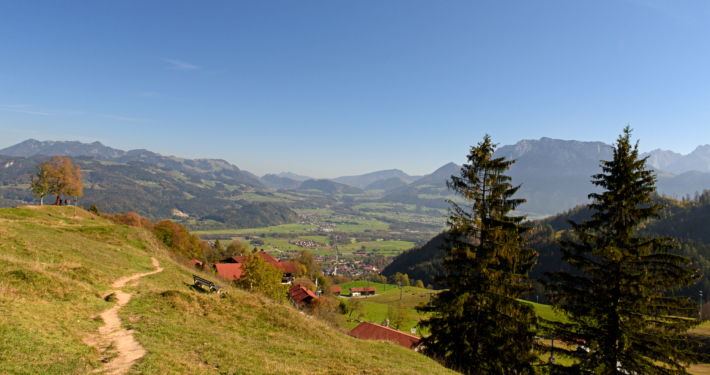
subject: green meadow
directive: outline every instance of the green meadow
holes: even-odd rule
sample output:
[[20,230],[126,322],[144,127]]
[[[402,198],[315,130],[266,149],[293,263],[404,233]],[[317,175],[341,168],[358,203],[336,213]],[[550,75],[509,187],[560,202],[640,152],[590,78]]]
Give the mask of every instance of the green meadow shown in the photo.
[[[346,335],[342,330],[317,319],[303,315],[287,303],[277,303],[262,296],[232,287],[229,283],[172,258],[166,248],[145,229],[113,224],[81,210],[75,219],[72,207],[0,208],[0,374],[82,374],[96,372],[118,355],[117,348],[111,345],[100,350],[84,341],[97,335],[104,323],[99,314],[115,306],[115,301],[103,297],[113,289],[110,285],[120,277],[153,271],[151,256],[158,260],[164,271],[136,280],[122,289],[133,296],[118,312],[122,329],[132,332],[133,337],[145,350],[145,355],[128,370],[128,374],[331,374],[453,374],[434,361],[418,353],[389,342],[359,340]],[[192,285],[193,273],[225,287],[226,294],[209,294]],[[373,316],[380,317],[382,310],[381,305],[373,307]]]

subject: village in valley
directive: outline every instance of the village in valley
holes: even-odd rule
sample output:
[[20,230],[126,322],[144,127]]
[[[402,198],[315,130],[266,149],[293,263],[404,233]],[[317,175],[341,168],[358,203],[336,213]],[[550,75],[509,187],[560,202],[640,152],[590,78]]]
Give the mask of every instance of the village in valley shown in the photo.
[[[349,330],[349,335],[360,339],[387,340],[416,351],[420,350],[421,336],[417,334],[417,322],[427,315],[417,309],[432,299],[433,285],[426,287],[421,283],[399,274],[389,278],[379,275],[383,268],[393,260],[394,256],[383,256],[363,251],[358,253],[340,252],[346,245],[337,245],[337,235],[332,234],[318,238],[299,238],[288,240],[287,244],[292,245],[283,250],[272,247],[265,251],[263,237],[255,236],[251,241],[249,235],[231,240],[239,241],[267,264],[278,270],[288,298],[294,308],[309,314],[322,305],[324,300],[337,303],[340,315],[335,318],[338,324]],[[211,266],[211,270],[223,281],[237,281],[243,277],[244,256],[233,256],[221,260]],[[321,232],[328,233],[318,220],[347,219],[342,216],[324,216],[313,214],[300,214],[301,219],[308,218],[307,223],[318,226]],[[300,266],[304,257],[316,269],[309,271]],[[194,258],[190,263],[203,271],[206,264]],[[205,241],[212,248],[230,242]],[[353,244],[357,239],[353,237],[346,237]],[[330,245],[316,240],[329,240]],[[329,223],[331,228],[338,227]]]

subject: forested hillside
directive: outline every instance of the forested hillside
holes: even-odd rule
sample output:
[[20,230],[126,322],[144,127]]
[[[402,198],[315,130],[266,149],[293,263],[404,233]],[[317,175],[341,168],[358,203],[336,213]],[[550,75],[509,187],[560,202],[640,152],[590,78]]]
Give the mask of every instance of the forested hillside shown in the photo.
[[445,232],[438,235],[421,247],[417,247],[406,251],[398,257],[381,272],[381,274],[388,277],[398,273],[407,274],[410,279],[422,280],[425,285],[434,284],[434,277],[440,270],[443,253],[439,248],[444,242]]
[[[238,203],[243,204],[241,207],[232,207],[218,211],[202,218],[204,220],[213,220],[218,222],[224,224],[224,228],[255,228],[292,223],[298,221],[298,214],[287,207],[277,204],[269,202],[258,202],[250,203],[246,201],[238,201]],[[217,229],[213,224],[210,228]]]
[[[667,208],[662,211],[663,219],[654,219],[649,221],[638,231],[640,235],[651,237],[674,237],[679,248],[674,253],[689,257],[702,275],[710,275],[710,211],[710,189],[689,199],[677,200],[662,196],[655,196],[654,202],[662,203]],[[568,220],[579,223],[591,219],[591,213],[586,206],[579,206],[549,218],[528,223],[534,230],[528,235],[530,241],[527,246],[535,249],[539,254],[537,263],[530,273],[532,277],[538,278],[543,277],[545,273],[559,270],[572,271],[561,259],[558,241],[562,239],[574,239]],[[436,237],[422,247],[417,247],[403,253],[382,271],[383,275],[388,276],[398,272],[408,274],[410,278],[420,279],[427,283],[439,272],[443,253],[437,248],[443,243],[443,234]],[[710,289],[710,277],[703,277],[699,283],[682,290],[682,295],[697,296],[697,291]]]
[[[77,156],[72,159],[75,165],[81,166],[84,196],[79,199],[79,204],[86,207],[96,205],[101,212],[114,213],[134,212],[154,220],[172,218],[177,211],[188,216],[192,219],[201,219],[214,214],[213,220],[237,228],[251,228],[291,223],[297,221],[297,215],[288,208],[271,204],[252,206],[248,200],[239,199],[252,187],[242,184],[238,184],[230,178],[227,172],[221,171],[214,173],[188,173],[180,172],[169,167],[137,161],[126,163],[107,162],[86,156]],[[37,155],[30,158],[0,156],[0,181],[4,184],[0,188],[0,207],[10,207],[38,201],[29,189],[30,177],[38,163],[48,160],[49,157]],[[227,211],[234,214],[234,218],[227,218]],[[268,192],[258,192],[268,198]],[[50,197],[44,202],[53,202]]]

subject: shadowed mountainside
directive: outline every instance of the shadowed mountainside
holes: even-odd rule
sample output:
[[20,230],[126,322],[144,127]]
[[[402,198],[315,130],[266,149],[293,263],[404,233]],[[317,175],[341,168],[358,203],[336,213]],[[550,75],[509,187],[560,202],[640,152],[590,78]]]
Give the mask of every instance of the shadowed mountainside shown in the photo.
[[240,207],[232,207],[224,209],[203,217],[202,220],[213,220],[225,224],[225,228],[257,228],[275,225],[294,223],[298,221],[298,217],[297,213],[286,207],[281,205],[269,202],[257,202],[251,203],[244,201],[237,201],[244,204]]
[[260,178],[262,179],[260,181],[270,188],[275,189],[296,190],[302,183],[302,181],[294,180],[290,178],[282,177],[272,174],[268,174]]
[[365,191],[374,190],[383,190],[387,191],[409,185],[409,182],[398,177],[393,177],[388,179],[378,180],[368,185],[364,189]]
[[[169,168],[137,161],[126,163],[108,162],[85,156],[72,157],[73,162],[81,167],[84,196],[79,199],[80,205],[89,206],[95,203],[103,213],[124,213],[133,210],[141,215],[155,220],[171,218],[176,210],[188,215],[192,218],[199,218],[229,207],[234,207],[247,186],[238,184],[223,173],[212,174],[184,173]],[[7,207],[25,204],[29,202],[38,202],[29,189],[30,177],[38,163],[48,160],[47,156],[37,155],[30,158],[0,156],[0,181],[7,186],[0,187],[0,205]],[[53,197],[46,197],[45,202],[52,202]]]
[[409,182],[417,180],[421,176],[410,176],[398,169],[393,169],[389,170],[384,170],[356,176],[345,176],[331,179],[331,181],[355,187],[362,189],[375,182],[380,180],[384,180],[392,178],[399,178],[405,181],[409,181]]

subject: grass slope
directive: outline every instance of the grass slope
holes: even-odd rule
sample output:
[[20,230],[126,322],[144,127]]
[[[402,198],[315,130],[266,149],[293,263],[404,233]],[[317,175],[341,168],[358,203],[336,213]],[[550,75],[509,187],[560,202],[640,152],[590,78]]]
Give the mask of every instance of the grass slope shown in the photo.
[[97,315],[115,304],[101,298],[118,277],[154,270],[149,256],[157,257],[165,271],[141,279],[137,286],[128,286],[123,290],[134,294],[132,300],[119,311],[124,327],[133,329],[135,338],[147,351],[146,356],[129,371],[134,374],[291,373],[376,374],[451,373],[426,357],[391,343],[358,340],[316,320],[302,315],[289,306],[275,303],[262,297],[229,287],[227,296],[201,293],[191,286],[191,269],[173,262],[147,231],[109,223],[80,210],[78,220],[72,218],[72,208],[50,206],[39,209],[26,208],[0,209],[0,361],[0,373],[23,374],[80,374],[101,368],[103,361],[114,355],[110,349],[103,353],[85,344],[82,339],[97,332],[103,322]]

